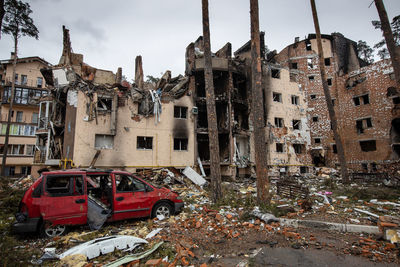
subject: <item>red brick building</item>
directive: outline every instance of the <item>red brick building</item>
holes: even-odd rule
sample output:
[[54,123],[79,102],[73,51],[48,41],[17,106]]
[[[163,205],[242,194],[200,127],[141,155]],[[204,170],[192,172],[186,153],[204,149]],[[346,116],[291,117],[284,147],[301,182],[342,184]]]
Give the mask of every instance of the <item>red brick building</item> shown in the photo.
[[[392,67],[389,60],[382,61],[369,65],[357,57],[357,46],[355,42],[346,38],[338,32],[330,35],[322,35],[322,40],[328,84],[338,120],[339,131],[344,144],[346,160],[353,171],[375,171],[380,164],[393,162],[400,158],[400,124],[399,99],[395,86]],[[311,132],[312,145],[309,151],[316,166],[335,166],[338,162],[336,155],[336,149],[323,91],[318,64],[318,52],[315,35],[311,34],[301,42],[297,37],[293,44],[289,45],[276,55],[272,60],[290,69],[291,80],[298,82],[305,92],[308,108],[307,112],[309,125]]]

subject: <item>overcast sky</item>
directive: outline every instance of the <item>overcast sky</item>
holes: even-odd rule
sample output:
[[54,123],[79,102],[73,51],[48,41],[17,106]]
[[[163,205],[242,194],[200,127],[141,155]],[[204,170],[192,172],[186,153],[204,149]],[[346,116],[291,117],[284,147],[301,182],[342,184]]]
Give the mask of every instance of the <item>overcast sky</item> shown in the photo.
[[[39,30],[39,40],[22,38],[20,42],[19,57],[39,56],[53,64],[57,64],[62,51],[62,24],[69,28],[73,52],[84,54],[84,61],[93,67],[115,71],[119,67],[123,67],[123,74],[132,80],[134,74],[134,60],[137,55],[142,55],[144,74],[158,77],[167,70],[172,70],[172,77],[184,73],[185,61],[184,56],[187,45],[202,35],[201,0],[112,0],[27,0],[31,5],[33,19]],[[266,31],[266,43],[270,50],[280,50],[292,43],[297,36],[303,39],[314,30],[309,0],[259,0],[260,31]],[[371,0],[316,0],[320,23],[321,32],[328,34],[338,31],[354,41],[365,40],[371,47],[382,38],[381,32],[373,28],[370,21],[379,19],[375,6]],[[232,42],[233,52],[250,39],[249,0],[209,0],[211,43],[212,50],[216,51],[227,42]],[[8,59],[13,48],[11,36],[2,36],[0,43],[0,59]],[[400,14],[400,0],[383,0],[391,22],[393,17]]]

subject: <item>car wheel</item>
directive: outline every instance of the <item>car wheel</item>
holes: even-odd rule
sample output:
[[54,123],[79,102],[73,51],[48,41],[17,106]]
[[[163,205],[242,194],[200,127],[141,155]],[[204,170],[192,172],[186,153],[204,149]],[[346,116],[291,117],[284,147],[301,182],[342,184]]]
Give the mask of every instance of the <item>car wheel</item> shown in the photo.
[[172,208],[172,207],[169,203],[163,202],[158,204],[153,208],[152,217],[156,217],[161,216],[166,217],[166,218],[171,216],[173,211]]
[[67,232],[67,227],[64,225],[60,225],[52,226],[52,225],[47,227],[46,228],[45,223],[43,223],[41,229],[40,233],[42,237],[52,238],[58,236],[60,236]]

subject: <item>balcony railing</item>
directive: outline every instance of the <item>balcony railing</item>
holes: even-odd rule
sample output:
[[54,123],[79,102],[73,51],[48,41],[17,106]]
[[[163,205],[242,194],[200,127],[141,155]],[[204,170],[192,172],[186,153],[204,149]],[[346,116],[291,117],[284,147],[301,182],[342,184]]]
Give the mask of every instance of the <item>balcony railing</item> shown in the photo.
[[[37,79],[29,79],[21,80],[21,78],[19,78],[15,83],[16,87],[18,85],[31,87],[40,88],[45,88],[44,79],[43,79],[41,84],[38,83]],[[4,84],[4,85],[9,86],[13,85],[12,84],[12,79],[8,78],[6,78]]]

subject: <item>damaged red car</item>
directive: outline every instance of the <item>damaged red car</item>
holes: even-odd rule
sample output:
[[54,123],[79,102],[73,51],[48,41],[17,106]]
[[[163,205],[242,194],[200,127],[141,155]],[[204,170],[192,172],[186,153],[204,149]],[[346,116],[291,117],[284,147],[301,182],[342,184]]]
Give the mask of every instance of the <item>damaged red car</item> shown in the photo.
[[34,232],[38,231],[45,236],[52,237],[63,234],[68,226],[88,224],[92,230],[99,229],[106,221],[110,222],[132,218],[149,217],[168,217],[181,211],[184,205],[178,194],[166,188],[158,188],[135,175],[128,172],[108,170],[82,170],[51,171],[42,173],[41,177],[25,192],[20,204],[19,211],[16,215],[16,221],[13,225],[14,232],[19,233]]

